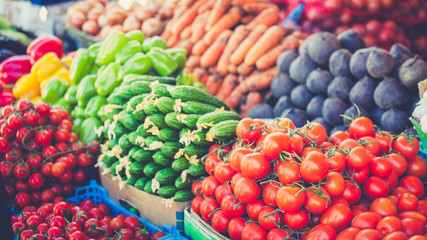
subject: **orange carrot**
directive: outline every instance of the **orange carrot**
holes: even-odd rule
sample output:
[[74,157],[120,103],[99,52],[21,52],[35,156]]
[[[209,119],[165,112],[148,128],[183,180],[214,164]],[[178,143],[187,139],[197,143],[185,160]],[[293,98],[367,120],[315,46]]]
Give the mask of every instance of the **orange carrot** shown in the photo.
[[231,55],[241,42],[245,39],[248,34],[248,32],[245,27],[244,25],[239,25],[241,26],[236,27],[234,31],[230,37],[224,50],[219,60],[218,61],[217,68],[219,73],[223,76],[227,74],[229,70],[228,70],[230,62],[230,57]]
[[205,25],[207,20],[208,12],[206,12],[201,15],[201,16],[197,21],[197,23],[192,30],[191,40],[194,44],[195,43],[202,39],[204,34],[205,34],[205,29],[204,31]]
[[188,26],[184,28],[179,35],[181,39],[186,39],[190,37],[192,33],[191,34],[191,30],[190,26]]
[[244,60],[244,63],[248,65],[252,65],[263,55],[268,51],[279,43],[281,39],[285,36],[286,32],[285,31],[282,27],[276,25],[271,27],[259,38],[259,39],[247,53]]
[[229,8],[231,4],[231,0],[217,0],[214,5],[212,9],[209,14],[206,24],[205,29],[205,31],[209,31],[211,28],[221,17]]
[[201,83],[205,83],[207,79],[207,78],[209,75],[207,71],[205,69],[201,68],[195,68],[193,72],[194,75]]
[[248,3],[244,5],[243,6],[243,10],[247,13],[256,15],[263,11],[264,9],[272,7],[273,8],[277,8],[278,11],[280,9],[274,4],[266,2],[254,2],[252,3]]
[[178,35],[173,35],[169,37],[166,42],[168,47],[168,48],[173,47],[178,43],[180,39]]
[[262,102],[262,95],[258,92],[251,92],[247,95],[245,103],[241,104],[240,109],[240,114],[243,118],[248,117],[248,114],[251,108],[256,105]]
[[235,88],[228,97],[225,101],[226,104],[231,108],[236,108],[240,103],[244,96],[244,93],[237,88]]
[[265,25],[265,26],[269,27],[279,22],[279,10],[278,12],[277,8],[268,8],[266,9],[265,9],[259,14],[248,24],[247,23],[247,28],[251,30],[252,29],[253,29],[261,24]]
[[256,61],[256,66],[259,70],[263,70],[267,69],[271,67],[275,64],[277,59],[283,51],[290,49],[294,49],[299,47],[299,40],[301,39],[296,38],[292,35],[291,35],[282,40],[281,43],[266,53]]
[[230,62],[235,65],[238,65],[242,63],[247,53],[252,47],[256,42],[263,34],[267,29],[268,28],[264,25],[259,25],[250,32],[250,33],[245,39],[233,53],[230,57]]
[[193,45],[194,44],[192,44],[190,39],[184,39],[180,41],[179,41],[177,45],[175,46],[177,47],[181,47],[186,49],[187,51],[187,53],[191,53],[191,52]]
[[252,21],[255,17],[254,15],[247,15],[243,17],[240,22],[243,24],[245,24],[245,25]]
[[219,89],[219,86],[220,88],[222,82],[222,78],[218,75],[209,75],[206,82],[205,87],[209,92],[211,95],[215,95]]
[[243,5],[253,3],[260,2],[268,2],[268,0],[233,0],[232,3],[233,6],[237,5],[240,6],[245,6]]
[[274,78],[279,72],[278,68],[277,67],[273,67],[269,69],[256,75],[254,75],[244,80],[238,87],[238,89],[244,93],[251,91],[257,91],[265,88],[270,86],[271,83]]
[[177,35],[179,35],[184,28],[192,23],[192,21],[196,18],[197,14],[197,8],[192,7],[192,8],[187,9],[186,12],[174,22],[174,26],[171,29],[171,33]]
[[227,14],[223,15],[211,29],[204,35],[203,40],[208,45],[212,44],[215,40],[224,30],[229,29],[239,22],[242,16],[243,12],[240,7],[232,7],[228,12]]
[[209,67],[208,69],[208,73],[213,75],[214,74],[218,74],[217,68],[214,66],[213,67]]
[[208,47],[208,43],[207,45],[203,40],[201,40],[194,44],[192,51],[192,54],[195,55],[202,55]]
[[224,78],[224,79],[222,84],[219,89],[219,90],[216,95],[216,97],[224,101],[231,93],[234,89],[239,83],[238,78],[235,76],[237,75],[229,74]]
[[198,14],[201,14],[206,12],[210,10],[211,10],[215,3],[215,0],[210,0],[209,2],[199,7],[201,8],[198,8]]
[[241,75],[245,76],[249,74],[254,68],[254,66],[252,65],[248,65],[244,63],[240,64],[237,68],[237,72]]
[[192,55],[190,55],[187,60],[186,63],[186,67],[191,68],[189,69],[193,68],[201,66],[200,65],[200,56]]
[[201,58],[200,62],[202,67],[206,67],[204,68],[210,67],[217,63],[217,62],[226,46],[227,42],[230,37],[232,33],[232,31],[227,29],[223,31],[215,41],[204,53]]
[[228,71],[231,73],[237,73],[237,66],[233,64],[230,64],[228,67]]

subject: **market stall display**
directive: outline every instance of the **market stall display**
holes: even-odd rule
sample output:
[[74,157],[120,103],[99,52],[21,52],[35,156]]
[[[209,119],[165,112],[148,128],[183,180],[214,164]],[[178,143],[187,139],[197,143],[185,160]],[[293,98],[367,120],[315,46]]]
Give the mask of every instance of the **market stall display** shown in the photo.
[[30,204],[38,205],[42,202],[52,201],[57,196],[62,196],[72,193],[75,187],[86,179],[84,170],[95,163],[95,158],[99,153],[99,144],[94,142],[87,145],[79,141],[77,135],[71,132],[73,124],[67,110],[53,107],[45,103],[35,104],[28,100],[20,100],[14,105],[7,106],[2,109],[0,121],[0,152],[1,160],[0,167],[1,173],[4,178],[6,187],[15,208],[20,209]]
[[160,3],[154,0],[146,1],[142,4],[135,2],[131,2],[126,6],[114,1],[110,2],[103,0],[87,0],[76,3],[69,8],[66,15],[72,27],[78,29],[91,36],[102,39],[106,38],[113,31],[118,30],[126,33],[133,30],[142,30],[146,36],[154,36],[162,33],[166,23],[173,16],[173,10],[178,1],[174,0],[167,0]]
[[417,96],[416,84],[427,77],[427,63],[418,56],[413,56],[407,48],[399,44],[393,45],[389,52],[376,48],[365,48],[365,43],[360,35],[353,30],[348,30],[335,37],[333,33],[322,32],[311,35],[298,50],[287,50],[279,58],[277,63],[281,73],[276,76],[271,85],[272,94],[277,101],[272,100],[270,104],[261,104],[252,108],[249,113],[250,117],[266,118],[279,117],[285,114],[300,128],[308,120],[322,123],[329,133],[343,128],[349,122],[340,115],[353,117],[359,114],[372,117],[375,124],[385,130],[397,133],[404,131],[410,124],[408,119]]
[[[238,123],[236,129],[238,140],[230,147],[219,148],[211,151],[205,160],[206,171],[210,174],[194,187],[197,196],[192,200],[192,211],[200,215],[203,220],[210,224],[219,238],[244,239],[302,238],[315,239],[319,236],[329,236],[324,239],[348,239],[349,235],[363,237],[372,235],[379,240],[396,231],[401,231],[402,239],[425,233],[425,186],[421,180],[426,175],[427,163],[417,155],[420,147],[418,140],[405,135],[394,136],[387,132],[376,131],[373,122],[367,117],[358,117],[351,122],[346,132],[340,131],[328,136],[324,127],[318,123],[308,123],[298,129],[290,119],[285,118],[277,119],[271,124],[266,124],[261,120],[245,118]],[[201,239],[214,239],[212,234],[208,237],[200,233],[192,236]],[[389,227],[391,222],[396,223],[398,227]],[[189,233],[195,233],[189,229]]]

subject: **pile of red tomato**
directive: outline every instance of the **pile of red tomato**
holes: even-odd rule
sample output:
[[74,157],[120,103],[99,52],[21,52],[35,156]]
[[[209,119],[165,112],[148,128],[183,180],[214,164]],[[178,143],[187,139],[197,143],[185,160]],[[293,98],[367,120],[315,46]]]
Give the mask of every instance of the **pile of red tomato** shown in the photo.
[[340,239],[427,239],[427,200],[424,183],[427,171],[426,161],[417,155],[420,147],[418,140],[405,135],[393,136],[388,132],[376,130],[371,120],[365,117],[359,117],[352,121],[347,131],[338,131],[328,137],[324,127],[317,123],[308,123],[300,128],[296,128],[290,119],[283,118],[268,126],[262,120],[246,118],[240,121],[235,131],[239,140],[231,146],[211,146],[210,153],[204,160],[206,170],[210,175],[201,182],[194,183],[192,189],[197,195],[192,202],[192,209],[197,213],[217,231],[233,239],[253,240],[274,239]]
[[42,202],[52,201],[55,196],[62,196],[73,193],[75,186],[85,180],[85,173],[83,169],[92,166],[99,151],[99,146],[96,142],[89,146],[79,141],[77,135],[72,132],[72,120],[67,110],[56,108],[51,108],[47,103],[34,104],[28,100],[21,100],[15,105],[9,105],[1,109],[0,118],[0,169],[9,195],[17,208],[21,208],[31,204],[38,205]]
[[38,208],[31,206],[26,206],[18,216],[13,216],[12,221],[12,226],[14,234],[19,240],[42,240],[47,239],[66,240],[85,240],[90,239],[109,240],[155,240],[164,236],[164,232],[158,232],[151,235],[137,217],[131,216],[126,216],[122,214],[115,217],[112,216],[111,211],[107,205],[103,204],[95,205],[91,200],[84,200],[78,206],[70,202],[44,203]]

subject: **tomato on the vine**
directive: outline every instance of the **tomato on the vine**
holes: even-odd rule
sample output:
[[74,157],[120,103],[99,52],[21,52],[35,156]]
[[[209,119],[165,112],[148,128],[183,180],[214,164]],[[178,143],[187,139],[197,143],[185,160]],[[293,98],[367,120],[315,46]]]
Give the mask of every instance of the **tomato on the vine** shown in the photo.
[[241,239],[241,235],[244,227],[245,227],[246,221],[244,218],[240,217],[235,217],[237,218],[233,218],[229,221],[228,228],[227,226],[228,233],[231,239],[235,240],[236,239]]
[[386,198],[376,198],[372,203],[370,207],[370,211],[373,212],[377,213],[381,216],[383,217],[392,216],[396,216],[397,214],[397,209],[395,205],[390,199]]
[[246,203],[252,202],[256,200],[260,194],[260,189],[257,183],[254,182],[253,179],[246,177],[242,177],[237,181],[233,190],[234,190],[235,195],[241,202]]
[[283,186],[277,191],[276,196],[276,201],[278,206],[282,211],[287,212],[292,212],[297,210],[300,209],[303,204],[305,200],[305,194],[302,190],[301,187],[296,186],[294,187],[287,186]]
[[[241,161],[241,172],[246,176],[253,179],[259,179],[264,177],[269,173],[270,169],[270,161],[266,158],[264,154],[260,153],[253,153],[249,154],[246,154]],[[232,175],[230,178],[231,179]]]
[[220,211],[217,211],[212,215],[211,224],[214,229],[220,233],[225,234],[227,233],[228,225],[230,221],[230,218],[224,214],[223,210],[218,210]]
[[259,138],[261,133],[261,129],[263,125],[261,123],[249,118],[248,118],[241,119],[236,128],[236,133],[238,138],[242,140],[246,140],[250,142],[254,142],[255,141]]
[[325,156],[321,153],[314,151],[308,154],[303,160],[300,166],[300,173],[302,178],[307,181],[311,183],[316,183],[322,180],[327,176],[329,168],[328,163]]
[[261,240],[266,239],[267,235],[267,231],[262,227],[257,224],[252,222],[253,223],[250,223],[246,224],[242,231],[241,238],[243,240]]
[[348,129],[349,137],[358,139],[362,137],[369,136],[374,136],[374,125],[372,121],[369,118],[365,117],[358,117],[351,122],[349,127]]
[[395,139],[393,143],[393,149],[404,156],[405,158],[409,160],[414,159],[417,155],[419,151],[420,146],[419,142],[416,138],[410,137],[406,135],[401,135]]
[[281,132],[275,132],[267,135],[264,140],[262,144],[262,146],[263,154],[269,159],[277,159],[282,151],[291,152],[291,141],[290,137],[285,134]]
[[277,173],[279,180],[282,184],[290,184],[301,180],[300,171],[300,165],[291,161],[285,161],[283,162],[279,161],[275,166],[275,172]]
[[238,200],[232,195],[228,195],[224,197],[220,203],[221,208],[225,216],[232,218],[234,217],[238,217],[242,216],[245,212],[246,204],[244,203],[242,203]]

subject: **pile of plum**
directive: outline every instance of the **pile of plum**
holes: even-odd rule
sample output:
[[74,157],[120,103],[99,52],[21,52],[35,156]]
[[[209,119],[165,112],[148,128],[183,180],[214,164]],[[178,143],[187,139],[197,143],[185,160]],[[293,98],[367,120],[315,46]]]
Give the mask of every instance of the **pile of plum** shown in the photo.
[[427,77],[427,63],[418,56],[413,56],[409,49],[400,44],[393,45],[389,52],[376,47],[367,48],[363,39],[359,33],[353,30],[348,30],[336,36],[328,32],[320,32],[312,35],[304,41],[298,50],[289,50],[282,53],[277,62],[280,73],[276,76],[271,85],[271,96],[267,97],[266,103],[256,105],[249,111],[249,117],[256,118],[273,118],[285,115],[293,121],[297,127],[303,126],[308,120],[321,123],[329,132],[344,129],[345,124],[352,122],[342,116],[354,117],[359,114],[371,118],[376,125],[385,130],[398,133],[403,131],[409,127],[410,123],[408,119],[418,98],[417,89],[417,83]]

